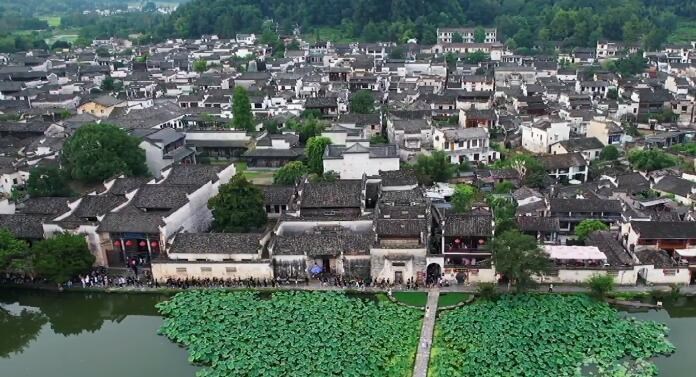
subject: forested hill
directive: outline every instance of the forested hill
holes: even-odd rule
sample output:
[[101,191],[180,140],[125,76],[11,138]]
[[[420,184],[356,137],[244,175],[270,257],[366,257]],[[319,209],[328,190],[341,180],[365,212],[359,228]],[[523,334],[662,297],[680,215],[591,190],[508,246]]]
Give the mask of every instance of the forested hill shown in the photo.
[[518,47],[530,47],[551,41],[560,42],[568,46],[592,46],[599,39],[621,40],[642,43],[648,48],[655,47],[666,40],[679,24],[696,20],[696,1],[690,0],[424,0],[191,0],[180,7],[159,30],[157,34],[193,37],[203,34],[217,34],[229,38],[238,32],[260,31],[264,19],[274,19],[283,31],[292,31],[295,25],[299,25],[304,33],[320,32],[347,39],[404,41],[414,37],[423,43],[435,43],[435,28],[445,26],[496,26],[502,39]]

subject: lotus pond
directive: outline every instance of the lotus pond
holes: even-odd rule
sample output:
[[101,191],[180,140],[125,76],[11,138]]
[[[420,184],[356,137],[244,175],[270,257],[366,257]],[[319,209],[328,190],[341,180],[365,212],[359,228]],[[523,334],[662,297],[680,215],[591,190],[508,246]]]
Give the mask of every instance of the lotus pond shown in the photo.
[[342,293],[292,291],[272,293],[268,298],[253,292],[191,291],[177,294],[170,300],[156,305],[165,319],[160,333],[189,349],[189,362],[204,366],[196,375],[203,377],[244,376],[411,376],[421,328],[422,311],[387,302],[350,297]]
[[651,321],[641,321],[621,315],[619,311],[603,303],[582,295],[528,295],[504,295],[496,301],[480,301],[470,305],[441,313],[437,321],[429,374],[431,377],[460,376],[652,376],[658,373],[657,367],[649,361],[652,357],[672,354],[676,349],[666,338],[668,330],[665,325]]

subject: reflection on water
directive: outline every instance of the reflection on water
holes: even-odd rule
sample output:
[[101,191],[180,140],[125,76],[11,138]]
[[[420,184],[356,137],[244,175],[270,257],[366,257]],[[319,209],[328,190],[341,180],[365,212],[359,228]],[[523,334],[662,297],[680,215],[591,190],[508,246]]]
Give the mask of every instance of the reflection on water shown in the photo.
[[107,377],[144,375],[182,377],[195,375],[196,368],[188,364],[186,351],[169,342],[166,338],[156,334],[161,322],[154,305],[167,296],[144,294],[58,293],[24,290],[0,290],[0,376],[24,377],[65,376],[81,377],[98,375]]

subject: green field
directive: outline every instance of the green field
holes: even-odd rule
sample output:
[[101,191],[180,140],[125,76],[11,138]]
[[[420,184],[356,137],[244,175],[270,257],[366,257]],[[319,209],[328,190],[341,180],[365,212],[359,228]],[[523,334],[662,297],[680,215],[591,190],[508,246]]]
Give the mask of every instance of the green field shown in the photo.
[[196,374],[200,377],[235,376],[299,376],[406,377],[411,375],[420,333],[422,311],[383,301],[352,297],[342,293],[289,291],[263,295],[248,291],[229,292],[223,291],[190,291],[178,294],[168,301],[156,306],[165,318],[160,333],[189,350],[189,362],[205,367]]
[[43,17],[39,17],[39,19],[47,21],[49,27],[60,27],[61,23],[61,17],[59,16],[41,16]]
[[692,20],[684,21],[678,21],[676,30],[668,38],[668,42],[673,43],[687,43],[692,41],[696,41],[696,21]]
[[[654,356],[672,354],[676,348],[666,339],[667,327],[659,323],[623,317],[618,311],[607,304],[584,295],[523,294],[519,295],[505,295],[495,301],[478,300],[472,304],[441,313],[436,324],[435,333],[431,355],[429,377],[467,376],[478,377],[501,376],[578,376],[582,375],[605,376],[644,377],[657,375],[656,366],[649,361]],[[584,368],[600,370],[600,374],[582,373]]]
[[423,292],[394,292],[393,297],[398,301],[408,305],[419,307],[425,307],[427,302],[427,293]]
[[470,294],[457,292],[448,292],[444,293],[441,293],[438,300],[438,308],[440,308],[455,305],[468,300],[471,296]]

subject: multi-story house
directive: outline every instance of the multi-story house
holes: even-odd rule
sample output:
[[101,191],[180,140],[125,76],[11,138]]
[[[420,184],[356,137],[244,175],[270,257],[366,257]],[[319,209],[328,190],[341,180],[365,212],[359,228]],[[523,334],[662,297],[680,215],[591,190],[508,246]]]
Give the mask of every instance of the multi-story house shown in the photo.
[[[437,28],[437,43],[453,43],[456,34],[460,35],[463,43],[471,43],[475,42],[476,28]],[[485,36],[484,43],[493,43],[497,42],[497,28],[484,28]]]
[[444,151],[452,163],[461,163],[465,162],[480,163],[491,163],[499,158],[499,153],[491,148],[489,142],[490,140],[487,128],[468,128],[444,129],[436,128],[433,133],[433,147],[435,150]]
[[564,120],[556,118],[541,118],[530,124],[524,124],[521,126],[522,132],[522,147],[531,152],[536,153],[549,153],[549,148],[552,144],[569,139],[570,133],[570,128],[568,122]]

